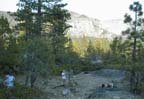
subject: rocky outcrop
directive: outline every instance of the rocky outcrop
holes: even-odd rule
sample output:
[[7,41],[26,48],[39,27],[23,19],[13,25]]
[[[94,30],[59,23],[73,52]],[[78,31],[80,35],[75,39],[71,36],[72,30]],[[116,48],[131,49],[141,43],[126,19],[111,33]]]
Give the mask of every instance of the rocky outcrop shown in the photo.
[[108,38],[110,39],[121,34],[121,32],[123,29],[123,21],[121,19],[109,20],[102,21],[97,19],[91,18],[84,15],[80,15],[80,14],[74,12],[70,12],[71,14],[71,20],[68,21],[68,22],[72,27],[68,30],[68,34],[72,37],[82,37],[84,36],[89,37],[104,38]]
[[[77,83],[74,85],[70,85],[68,89],[68,93],[67,95],[63,95],[63,90],[64,92],[66,88],[63,86],[60,86],[61,85],[63,84],[63,82],[60,76],[48,76],[47,78],[43,78],[39,76],[37,81],[36,83],[36,87],[46,94],[45,98],[41,98],[44,99],[144,99],[139,96],[131,93],[130,93],[128,89],[129,89],[129,84],[128,84],[126,79],[124,79],[125,77],[125,71],[112,69],[100,69],[102,70],[92,71],[87,71],[87,73],[83,72],[79,73],[80,74],[75,74],[72,76],[71,77],[71,81]],[[24,80],[25,80],[24,76],[20,75],[16,77],[16,81],[22,84],[24,84]],[[102,88],[101,85],[104,84],[110,84],[112,83],[116,86],[112,88]],[[58,86],[60,87],[56,87],[54,86]],[[47,97],[49,98],[46,98]]]

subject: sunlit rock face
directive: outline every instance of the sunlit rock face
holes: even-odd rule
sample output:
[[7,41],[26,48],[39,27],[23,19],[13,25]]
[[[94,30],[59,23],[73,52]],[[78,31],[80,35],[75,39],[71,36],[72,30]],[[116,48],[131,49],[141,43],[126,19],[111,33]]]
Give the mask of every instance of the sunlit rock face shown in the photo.
[[68,21],[68,22],[72,27],[68,30],[68,34],[72,37],[84,37],[82,36],[90,37],[103,38],[107,38],[111,39],[115,37],[116,36],[122,35],[121,34],[122,29],[123,31],[123,21],[120,19],[110,20],[106,20],[102,21],[97,19],[91,18],[84,15],[80,15],[80,14],[74,12],[70,12],[71,14],[71,20]]

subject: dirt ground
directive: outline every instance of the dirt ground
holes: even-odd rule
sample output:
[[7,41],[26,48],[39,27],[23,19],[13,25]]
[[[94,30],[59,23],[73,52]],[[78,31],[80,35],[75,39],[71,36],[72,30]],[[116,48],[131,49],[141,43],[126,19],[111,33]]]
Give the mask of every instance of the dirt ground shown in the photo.
[[[124,71],[108,69],[102,69],[104,70],[100,70],[92,72],[87,72],[85,73],[83,72],[79,74],[73,75],[71,79],[71,83],[70,87],[65,88],[63,85],[63,80],[62,82],[61,76],[45,78],[46,79],[38,78],[38,79],[35,86],[40,89],[46,94],[45,99],[142,99],[142,98],[129,92],[129,85],[125,79],[125,73]],[[23,83],[24,81],[24,77],[22,76],[18,76],[17,79],[18,82]],[[109,85],[107,84],[111,84],[114,86],[109,88],[106,87],[102,88],[102,84]],[[67,89],[68,94],[64,95],[63,96],[63,91]]]

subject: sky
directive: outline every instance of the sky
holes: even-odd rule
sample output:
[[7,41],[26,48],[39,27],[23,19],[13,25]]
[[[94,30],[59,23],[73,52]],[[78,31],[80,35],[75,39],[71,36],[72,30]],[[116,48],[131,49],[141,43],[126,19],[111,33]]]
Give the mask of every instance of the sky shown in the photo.
[[[78,13],[86,15],[90,17],[96,18],[102,20],[119,19],[123,18],[124,14],[127,12],[129,12],[129,8],[128,10],[130,4],[131,4],[135,1],[137,1],[135,0],[64,0],[62,1],[68,3],[68,6],[67,4],[66,9],[70,10],[71,11],[78,12]],[[0,11],[16,11],[17,7],[16,4],[19,0],[0,0]],[[144,0],[137,0],[138,1],[144,6]]]

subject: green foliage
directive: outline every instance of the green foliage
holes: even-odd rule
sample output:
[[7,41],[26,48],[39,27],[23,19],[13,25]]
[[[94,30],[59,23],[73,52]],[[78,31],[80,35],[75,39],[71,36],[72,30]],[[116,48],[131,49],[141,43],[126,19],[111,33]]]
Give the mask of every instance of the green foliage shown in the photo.
[[143,75],[144,68],[143,63],[134,63],[136,64],[133,63],[131,64],[130,64],[126,66],[125,67],[126,70],[129,71],[128,76],[130,84],[131,91],[135,93],[135,94],[139,94],[143,93],[143,89],[144,75],[143,77],[144,73]]
[[6,20],[8,19],[3,17],[3,16],[1,16],[0,21],[0,35],[3,35],[4,33],[8,33],[6,34],[11,33],[11,31],[8,20]]
[[[70,70],[72,67],[72,65],[68,65],[64,64],[66,65],[53,66],[55,67],[51,68],[51,74],[54,75],[61,75],[61,72],[64,70]],[[74,68],[73,67],[73,69],[74,69]]]
[[10,34],[10,36],[9,40],[8,45],[5,49],[1,50],[0,61],[1,64],[4,65],[11,66],[18,65],[16,66],[20,65],[21,61],[19,56],[20,54],[21,49],[19,45],[19,44],[16,43],[16,38],[13,38]]
[[110,57],[111,61],[110,59],[111,63],[117,63],[127,64],[132,61],[130,60],[131,58],[131,41],[129,40],[124,40],[120,37],[118,37],[114,38],[114,39],[110,45],[111,51],[111,59]]
[[85,36],[81,38],[73,38],[72,40],[73,44],[73,48],[76,53],[77,53],[82,57],[84,57],[85,56],[88,44],[88,38],[86,38]]
[[8,44],[7,43],[9,42],[9,38],[11,32],[12,34],[11,30],[12,31],[10,28],[9,23],[7,19],[8,18],[4,18],[3,15],[0,19],[0,48],[4,50],[5,49],[7,48]]
[[[128,29],[122,33],[126,34],[129,40],[126,41],[134,40],[133,41],[133,42],[129,44],[130,46],[127,45],[127,48],[129,48],[129,50],[132,50],[132,55],[131,53],[132,61],[132,65],[131,63],[129,67],[125,67],[130,71],[130,85],[131,89],[134,93],[138,93],[142,92],[140,91],[142,87],[143,84],[140,84],[144,82],[142,81],[143,77],[143,73],[142,73],[144,68],[142,63],[141,65],[140,61],[141,63],[142,61],[141,62],[142,55],[141,55],[142,53],[141,52],[143,48],[142,41],[141,41],[143,37],[143,23],[142,19],[143,20],[142,16],[143,14],[142,9],[142,5],[138,2],[134,2],[134,3],[130,5],[130,8],[129,6],[130,11],[134,12],[134,19],[129,15],[127,14],[123,17],[125,17],[124,22],[125,23],[129,25]],[[132,49],[129,47],[132,46]],[[139,63],[135,63],[138,62],[139,62]],[[125,52],[126,54],[126,51]]]
[[56,66],[55,65],[52,69],[51,67],[51,73],[50,71],[51,75],[61,75],[61,72],[64,70],[69,70],[67,71],[72,70],[73,70],[74,74],[81,73],[79,72],[92,71],[97,70],[102,68],[103,66],[100,64],[90,65],[89,63],[87,64],[82,64],[78,63],[80,64],[67,64]]
[[[63,54],[65,54],[65,49],[66,49],[65,45],[68,41],[68,39],[65,35],[65,31],[68,27],[69,29],[69,25],[66,23],[69,18],[70,20],[70,15],[68,11],[64,9],[63,8],[67,5],[62,3],[61,4],[61,0],[40,0],[19,0],[18,7],[19,7],[16,13],[15,14],[17,17],[18,22],[19,20],[18,28],[26,33],[26,40],[28,39],[32,39],[35,35],[39,35],[40,37],[43,33],[45,36],[45,32],[50,32],[49,35],[50,42],[52,46],[53,51],[52,53],[54,56],[54,58],[53,58],[56,63],[61,63]],[[49,24],[49,27],[51,31],[43,31],[47,24]],[[28,53],[30,53],[29,51]]]
[[[42,5],[42,3],[48,4],[46,3],[48,2],[42,1],[44,2],[39,2],[42,0],[19,0],[18,5],[17,3],[18,8],[17,12],[13,15],[17,16],[16,19],[18,22],[19,20],[18,27],[16,27],[20,30],[26,31],[25,32],[27,37],[29,37],[33,35],[38,34],[40,35],[41,33],[42,28],[41,30],[42,23],[44,21],[39,21],[44,19],[43,18],[42,16],[41,10],[45,11],[46,10],[41,8],[43,7],[38,5]],[[40,10],[40,11],[37,10],[41,9]],[[40,13],[41,15],[39,15]]]
[[18,45],[18,40],[19,42],[18,37],[19,39],[18,35],[18,34],[12,32],[12,30],[9,25],[9,23],[7,19],[3,17],[1,17],[0,20],[0,31],[1,31],[0,35],[1,33],[0,38],[0,49],[1,49],[0,53],[0,57],[1,71],[4,71],[5,68],[9,68],[9,67],[14,69],[14,67],[19,66],[21,64],[21,60],[19,56],[20,54],[21,49],[20,46],[20,44],[19,46],[20,42],[19,43]]
[[21,54],[23,61],[23,68],[30,70],[34,69],[41,74],[43,74],[48,73],[49,69],[51,66],[52,65],[54,64],[54,55],[52,53],[52,47],[49,39],[46,35],[45,37],[36,37],[32,39],[27,40],[24,44],[23,49],[23,53],[21,53]]
[[[82,57],[88,56],[87,55],[87,50],[89,46],[93,47],[96,52],[95,54],[99,55],[103,55],[108,52],[109,52],[110,48],[109,45],[110,47],[110,41],[106,39],[102,38],[95,38],[91,37],[93,38],[87,37],[84,37],[80,38],[72,38],[73,43],[73,47],[74,51],[80,55]],[[90,43],[92,44],[89,44]]]
[[12,99],[10,98],[19,99],[33,99],[35,97],[41,98],[39,97],[42,96],[42,92],[37,89],[34,89],[26,87],[22,85],[20,85],[20,84],[15,82],[15,88],[14,89],[10,89],[2,86],[0,88],[0,99],[5,99],[9,98]]
[[52,9],[50,10],[50,14],[53,15],[49,17],[51,17],[50,23],[54,26],[52,26],[52,29],[49,35],[52,44],[51,44],[53,48],[53,53],[55,56],[55,60],[56,64],[62,64],[63,62],[62,63],[63,55],[64,55],[67,48],[66,49],[66,44],[69,40],[67,36],[66,38],[66,34],[65,32],[70,26],[66,23],[69,18],[70,20],[70,14],[67,10],[63,9],[66,5],[67,4],[63,4],[55,3],[57,4],[53,5]]
[[138,88],[136,89],[139,89],[140,93],[144,93],[144,81],[142,81],[138,84]]
[[96,56],[97,52],[93,45],[92,46],[92,42],[90,40],[89,43],[86,53],[87,51],[86,56],[86,57],[91,58]]

